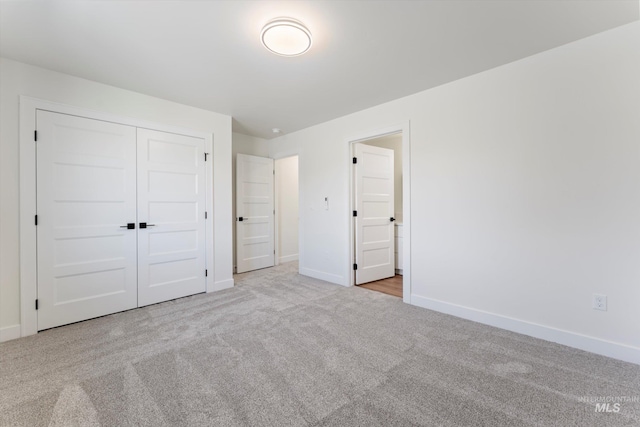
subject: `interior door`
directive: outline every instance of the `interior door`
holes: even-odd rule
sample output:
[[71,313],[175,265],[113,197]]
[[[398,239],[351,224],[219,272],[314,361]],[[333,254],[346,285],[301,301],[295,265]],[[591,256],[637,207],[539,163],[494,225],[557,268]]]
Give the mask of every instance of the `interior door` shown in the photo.
[[138,182],[138,305],[142,306],[202,292],[206,290],[205,231],[205,207],[206,197],[204,143],[203,139],[144,129],[137,129]]
[[394,150],[357,143],[355,147],[355,155],[357,159],[355,166],[355,198],[357,214],[355,218],[356,264],[356,285],[395,276],[394,239]]
[[275,257],[274,250],[274,189],[273,185],[274,171],[274,163],[272,159],[242,154],[238,154],[236,162],[236,258],[238,273],[273,266]]
[[136,230],[132,228],[136,221],[136,131],[134,127],[45,111],[37,111],[37,190],[38,330],[45,329],[133,308],[137,306]]

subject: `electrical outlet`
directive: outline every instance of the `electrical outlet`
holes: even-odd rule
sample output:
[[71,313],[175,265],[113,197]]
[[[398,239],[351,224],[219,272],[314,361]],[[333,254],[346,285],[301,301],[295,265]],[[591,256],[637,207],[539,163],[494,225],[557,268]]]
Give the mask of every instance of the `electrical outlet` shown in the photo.
[[593,309],[604,311],[607,311],[607,295],[593,294]]

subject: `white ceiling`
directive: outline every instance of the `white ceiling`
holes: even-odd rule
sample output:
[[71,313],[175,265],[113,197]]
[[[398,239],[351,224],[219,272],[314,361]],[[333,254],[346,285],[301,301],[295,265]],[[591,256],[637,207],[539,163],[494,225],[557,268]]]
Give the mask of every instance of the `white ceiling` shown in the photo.
[[[23,0],[0,2],[0,54],[8,58],[146,94],[233,116],[234,131],[266,138],[274,137],[270,129],[277,126],[285,134],[507,63],[639,19],[638,0],[534,1],[265,1],[96,1]],[[267,21],[277,16],[288,16],[303,21],[314,35],[314,45],[306,55],[292,58],[279,57],[268,52],[259,42],[259,31]]]

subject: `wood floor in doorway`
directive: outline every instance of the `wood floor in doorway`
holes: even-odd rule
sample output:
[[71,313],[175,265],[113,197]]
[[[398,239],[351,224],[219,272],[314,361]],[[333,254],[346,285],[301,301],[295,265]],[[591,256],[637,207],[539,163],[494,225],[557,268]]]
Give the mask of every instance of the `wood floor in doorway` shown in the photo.
[[402,275],[397,275],[389,278],[363,284],[358,286],[370,290],[376,291],[395,296],[402,298],[403,294],[403,281]]

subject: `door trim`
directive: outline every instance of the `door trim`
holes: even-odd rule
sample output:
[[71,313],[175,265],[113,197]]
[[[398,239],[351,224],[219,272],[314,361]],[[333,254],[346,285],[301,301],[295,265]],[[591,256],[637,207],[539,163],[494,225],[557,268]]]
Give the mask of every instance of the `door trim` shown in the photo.
[[403,216],[403,302],[411,304],[411,213],[410,134],[410,122],[406,121],[398,124],[392,125],[374,130],[361,132],[346,139],[348,168],[348,203],[349,208],[347,215],[349,238],[349,245],[346,276],[348,280],[348,286],[355,286],[355,275],[353,269],[353,262],[355,254],[355,228],[352,213],[355,209],[354,196],[354,175],[352,165],[352,159],[354,155],[354,144],[364,142],[368,140],[397,133],[402,133],[402,140]]
[[41,110],[115,123],[153,130],[201,138],[205,140],[205,150],[209,155],[206,164],[206,209],[209,214],[206,220],[206,238],[205,251],[206,267],[209,273],[206,279],[206,292],[214,291],[214,255],[213,167],[213,135],[207,133],[101,112],[24,96],[20,96],[20,132],[19,136],[20,146],[20,173],[19,177],[20,211],[20,303],[21,337],[37,334],[37,311],[34,306],[37,295],[37,235],[34,220],[36,213],[36,148],[34,140],[34,132],[36,128],[36,111]]

